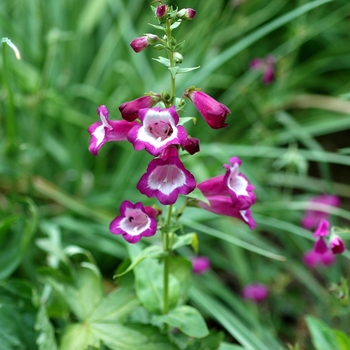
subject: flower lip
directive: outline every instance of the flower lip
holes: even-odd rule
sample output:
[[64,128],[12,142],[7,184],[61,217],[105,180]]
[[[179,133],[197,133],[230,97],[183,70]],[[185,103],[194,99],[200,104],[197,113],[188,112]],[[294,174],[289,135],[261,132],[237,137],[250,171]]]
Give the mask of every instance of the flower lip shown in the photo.
[[157,156],[165,149],[169,146],[177,144],[184,145],[187,138],[187,132],[183,126],[177,126],[179,121],[179,117],[174,106],[168,109],[162,109],[159,107],[141,109],[139,112],[139,118],[143,124],[134,127],[128,134],[128,139],[133,145],[135,150],[139,150],[144,149],[152,155]]
[[157,224],[152,211],[148,210],[143,206],[141,202],[134,204],[128,201],[124,201],[120,207],[120,215],[113,220],[110,225],[110,232],[117,235],[119,234],[123,235],[123,238],[130,243],[136,243],[140,240],[143,235],[147,237],[152,236],[156,233],[157,228]]

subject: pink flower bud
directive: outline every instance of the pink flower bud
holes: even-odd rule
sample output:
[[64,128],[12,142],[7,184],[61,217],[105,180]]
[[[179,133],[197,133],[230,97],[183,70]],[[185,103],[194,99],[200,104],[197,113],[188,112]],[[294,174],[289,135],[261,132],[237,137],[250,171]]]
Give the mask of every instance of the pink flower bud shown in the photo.
[[181,10],[177,12],[177,17],[181,19],[184,19],[191,20],[195,17],[196,13],[196,11],[190,8],[185,8],[187,9],[181,9]]
[[140,37],[133,40],[130,44],[130,45],[135,52],[137,53],[142,51],[143,50],[150,44],[148,40],[148,38],[145,34],[145,36]]
[[140,109],[145,108],[149,108],[151,107],[158,102],[156,97],[155,99],[151,96],[143,96],[134,100],[126,102],[119,106],[119,110],[121,114],[123,119],[128,121],[130,122],[136,120],[138,117],[138,113]]
[[196,90],[187,89],[183,95],[188,98],[193,102],[198,111],[203,117],[207,123],[211,128],[216,129],[222,128],[228,126],[225,122],[227,115],[231,113],[229,109],[224,105],[220,103],[208,95],[200,91]]
[[330,247],[334,255],[335,254],[340,254],[344,252],[345,250],[345,246],[343,242],[339,236],[335,235],[333,235],[330,240]]
[[200,151],[199,139],[190,137],[188,137],[183,147],[190,155],[192,155]]
[[156,8],[156,9],[155,13],[156,17],[161,18],[165,16],[166,12],[166,5],[164,4],[161,5]]

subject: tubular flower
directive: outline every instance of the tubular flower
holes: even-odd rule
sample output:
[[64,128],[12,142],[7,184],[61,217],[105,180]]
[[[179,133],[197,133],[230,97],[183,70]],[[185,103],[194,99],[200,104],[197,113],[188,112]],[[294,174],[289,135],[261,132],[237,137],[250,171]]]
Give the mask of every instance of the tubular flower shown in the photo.
[[185,142],[183,146],[183,149],[187,151],[190,155],[192,155],[200,151],[200,143],[199,139],[190,137],[188,137]]
[[232,166],[224,165],[227,170],[225,175],[216,176],[198,184],[198,188],[210,203],[208,204],[199,200],[197,206],[216,214],[234,217],[244,222],[252,229],[256,226],[256,224],[252,217],[250,206],[255,203],[256,197],[253,191],[254,190],[254,186],[250,184],[246,177],[238,171],[241,161],[238,157],[232,157],[230,160]]
[[184,167],[179,158],[177,149],[173,146],[171,146],[163,152],[160,158],[154,159],[148,165],[146,173],[142,176],[137,185],[137,189],[143,194],[150,198],[157,197],[157,198],[161,204],[166,205],[174,204],[177,200],[179,194],[188,194],[194,190],[196,186],[196,182],[194,176]]
[[194,273],[197,274],[202,274],[208,270],[210,269],[210,261],[207,257],[203,256],[200,256],[192,258],[192,268]]
[[326,219],[321,219],[318,227],[313,236],[318,238],[316,242],[315,242],[313,250],[306,252],[303,257],[303,261],[308,267],[313,268],[319,265],[324,266],[328,266],[334,263],[335,259],[334,254],[341,254],[345,249],[345,245],[339,237],[335,235],[331,237],[330,242],[330,249],[326,242],[324,237],[328,236],[329,230],[329,223]]
[[157,227],[155,216],[157,215],[157,211],[150,207],[144,207],[141,202],[134,204],[128,201],[124,201],[120,207],[120,215],[113,220],[110,225],[110,232],[117,235],[121,234],[125,240],[131,243],[137,243],[141,238],[143,236],[147,237],[152,236],[156,233]]
[[98,107],[97,112],[101,119],[101,122],[97,122],[91,125],[88,129],[88,131],[91,135],[90,139],[89,150],[94,156],[98,155],[98,151],[106,142],[113,141],[126,141],[128,132],[138,123],[134,122],[129,122],[122,120],[108,120],[108,109],[103,105]]
[[227,170],[224,179],[224,181],[227,185],[233,203],[237,203],[241,209],[245,209],[249,207],[256,202],[256,197],[253,191],[254,191],[255,187],[251,184],[249,182],[245,175],[239,172],[239,168],[242,162],[238,157],[231,157],[230,160],[231,166],[225,164],[224,166]]
[[270,55],[267,55],[264,59],[258,58],[253,59],[250,64],[250,68],[253,70],[260,70],[263,72],[262,79],[263,84],[267,85],[273,82],[275,77],[274,67],[275,65],[275,60],[274,56]]
[[184,145],[187,138],[187,134],[185,128],[182,126],[177,126],[179,121],[179,117],[174,106],[168,109],[160,109],[159,107],[151,108],[144,108],[139,111],[139,118],[143,125],[136,124],[130,131],[127,137],[129,141],[133,144],[135,150],[139,150],[144,149],[152,155],[157,156],[168,146],[177,144]]
[[339,197],[332,195],[321,195],[310,198],[309,203],[316,206],[320,204],[325,206],[324,210],[322,211],[318,209],[314,210],[311,209],[306,211],[301,223],[304,228],[311,230],[316,228],[319,224],[322,219],[327,220],[329,219],[329,213],[326,206],[333,207],[339,207],[340,203]]
[[150,108],[158,102],[159,102],[159,99],[146,95],[148,96],[143,96],[131,101],[126,102],[119,106],[119,110],[121,114],[123,119],[128,121],[130,122],[135,121],[138,117],[138,113],[140,109],[146,108]]
[[202,115],[206,122],[211,128],[216,129],[224,128],[228,125],[225,123],[227,115],[231,113],[229,109],[224,105],[220,103],[208,95],[202,92],[192,88],[185,90],[184,95],[192,101],[200,114]]
[[253,283],[246,285],[243,289],[242,294],[243,298],[257,303],[263,302],[267,297],[268,295],[268,290],[267,286],[261,283]]

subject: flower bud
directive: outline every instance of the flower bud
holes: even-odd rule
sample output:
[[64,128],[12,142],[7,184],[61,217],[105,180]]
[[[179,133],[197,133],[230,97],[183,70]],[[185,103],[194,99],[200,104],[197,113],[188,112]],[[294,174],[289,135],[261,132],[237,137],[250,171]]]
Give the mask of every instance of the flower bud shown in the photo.
[[182,53],[181,55],[179,52],[175,52],[174,51],[173,56],[175,63],[179,64],[182,63],[183,59]]
[[196,11],[190,8],[185,8],[187,9],[181,9],[181,10],[177,12],[177,17],[180,19],[187,20],[191,20],[195,17],[196,13]]
[[160,96],[155,96],[157,95],[152,96],[146,95],[148,96],[143,96],[131,101],[126,102],[119,106],[119,110],[121,114],[123,119],[128,121],[130,122],[136,120],[138,117],[138,113],[140,109],[145,108],[150,108],[154,105],[160,100]]
[[159,39],[160,38],[156,35],[152,34],[147,34],[143,36],[135,39],[129,44],[136,53],[143,51],[147,46],[152,45],[158,41]]
[[334,255],[335,254],[340,254],[344,252],[345,250],[345,246],[343,242],[340,237],[336,235],[332,235],[331,239],[330,240],[330,247]]
[[228,126],[225,122],[227,115],[231,113],[229,109],[224,105],[220,103],[208,95],[194,88],[190,88],[185,91],[184,95],[192,101],[200,114],[201,114],[207,123],[211,128],[216,129],[222,128]]
[[166,6],[167,5],[163,4],[159,6],[156,9],[155,14],[157,18],[161,18],[164,17],[167,11]]
[[190,137],[188,137],[183,147],[190,155],[192,155],[200,151],[199,139]]

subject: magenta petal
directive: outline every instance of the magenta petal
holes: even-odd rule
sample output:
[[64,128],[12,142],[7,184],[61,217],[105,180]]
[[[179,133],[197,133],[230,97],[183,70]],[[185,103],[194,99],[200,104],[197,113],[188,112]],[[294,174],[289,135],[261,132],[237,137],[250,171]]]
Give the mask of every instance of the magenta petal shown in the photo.
[[193,191],[196,186],[195,178],[193,176],[183,165],[178,157],[171,157],[164,160],[160,158],[152,160],[149,164],[146,172],[141,178],[137,185],[138,190],[143,194],[150,198],[157,197],[160,203],[166,205],[174,204],[177,200],[179,194],[188,194]]
[[214,177],[204,181],[197,185],[198,189],[202,192],[204,196],[209,197],[209,196],[224,195],[229,195],[229,191],[225,182],[225,175],[221,175]]
[[328,247],[323,237],[319,237],[315,243],[314,247],[314,251],[319,254],[323,254],[327,252],[328,251]]
[[142,236],[153,236],[156,232],[157,228],[157,224],[155,218],[149,215],[143,206],[140,202],[133,204],[128,201],[124,201],[120,207],[120,215],[113,220],[110,225],[110,232],[117,235],[119,234],[123,235],[123,238],[130,243],[136,243],[140,240]]
[[131,48],[137,53],[140,52],[146,48],[149,44],[149,42],[147,36],[143,36],[135,39],[130,43]]
[[320,254],[316,253],[312,250],[307,252],[306,252],[303,257],[303,260],[304,264],[310,268],[314,268],[319,264],[321,260],[320,258]]
[[154,101],[152,97],[150,96],[143,96],[134,100],[126,102],[119,106],[119,109],[123,119],[128,121],[130,122],[136,120],[138,117],[138,113],[140,109],[153,107],[152,106],[158,101]]
[[327,220],[323,219],[321,219],[321,220],[316,231],[314,232],[313,236],[316,237],[324,237],[328,235],[329,231],[329,222]]
[[250,63],[250,68],[253,70],[261,69],[262,68],[264,64],[263,60],[259,58],[257,58],[253,59]]
[[324,266],[328,266],[332,265],[335,261],[335,259],[334,255],[331,251],[327,251],[327,252],[321,255],[320,258],[321,261]]

